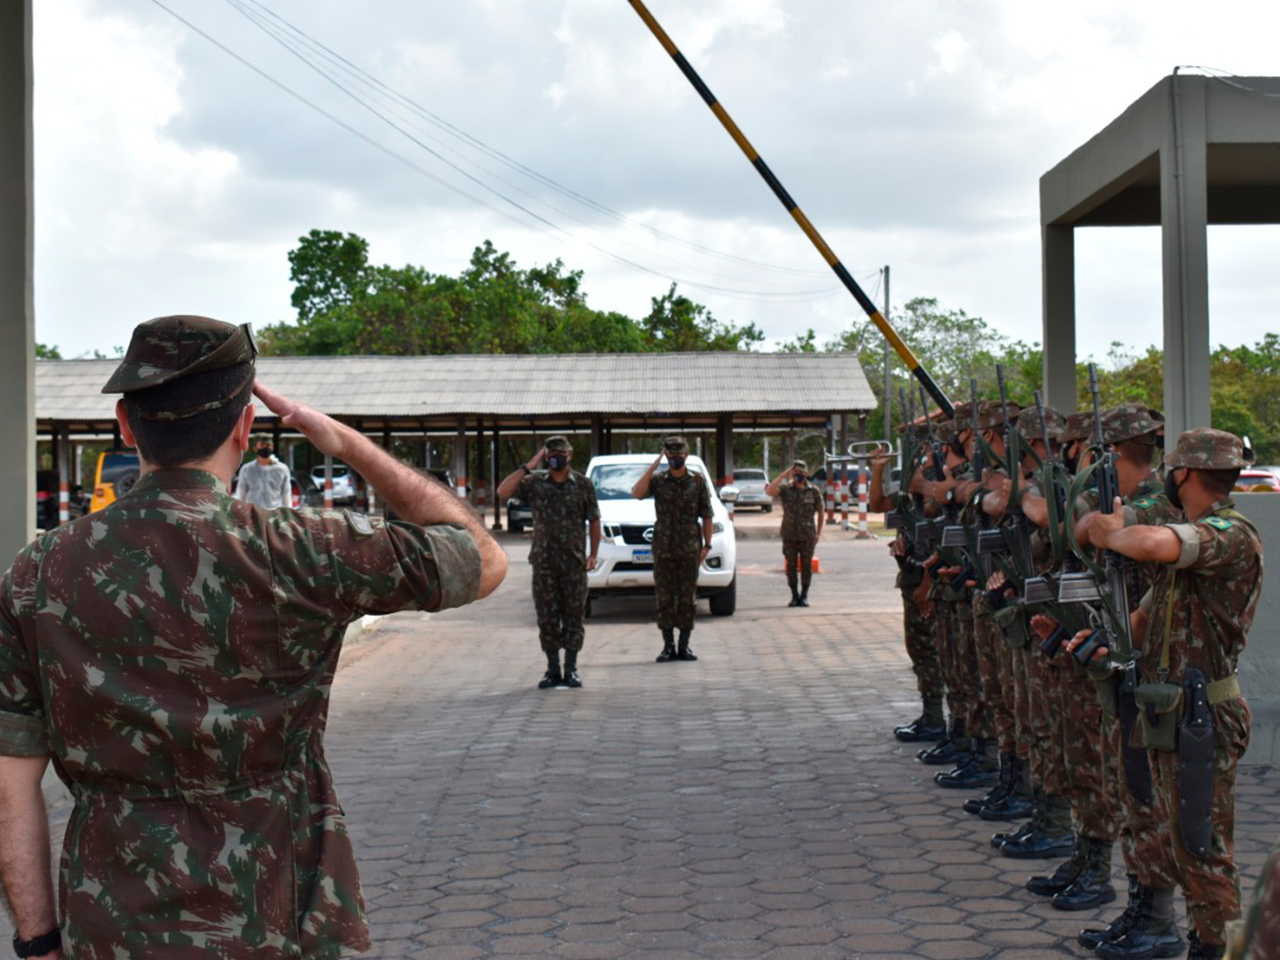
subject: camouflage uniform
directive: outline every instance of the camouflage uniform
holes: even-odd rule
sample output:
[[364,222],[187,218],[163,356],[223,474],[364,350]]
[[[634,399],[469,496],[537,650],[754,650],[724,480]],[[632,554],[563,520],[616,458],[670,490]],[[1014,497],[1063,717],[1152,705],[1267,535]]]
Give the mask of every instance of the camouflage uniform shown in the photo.
[[1245,918],[1231,923],[1228,960],[1280,960],[1280,842],[1272,850],[1259,875]]
[[267,511],[230,498],[221,480],[200,470],[153,469],[113,506],[52,531],[26,547],[0,581],[0,754],[52,757],[55,770],[76,799],[63,846],[59,890],[67,957],[338,957],[369,947],[356,863],[322,747],[329,693],[346,625],[363,615],[412,608],[436,610],[471,602],[479,589],[480,557],[471,535],[459,528],[388,523],[345,512]]
[[[1239,657],[1256,610],[1263,579],[1262,543],[1254,526],[1236,511],[1229,497],[1213,505],[1208,514],[1197,521],[1167,525],[1182,541],[1181,555],[1174,564],[1162,567],[1150,595],[1148,623],[1138,675],[1141,682],[1181,684],[1186,667],[1198,667],[1211,685],[1208,693],[1214,738],[1212,829],[1211,846],[1204,860],[1192,855],[1182,843],[1179,825],[1179,761],[1177,751],[1151,750],[1152,766],[1160,812],[1170,837],[1174,872],[1185,895],[1189,919],[1202,944],[1225,944],[1227,922],[1240,916],[1239,876],[1234,861],[1234,790],[1237,765],[1249,742],[1250,712],[1234,681]],[[1222,431],[1202,428],[1185,432],[1166,461],[1167,468],[1228,469],[1244,464],[1239,439]]]
[[571,470],[563,482],[556,482],[548,471],[537,471],[524,476],[520,481],[513,496],[530,506],[533,517],[533,539],[529,559],[533,567],[532,590],[542,650],[549,655],[561,650],[581,651],[584,637],[583,625],[587,595],[586,545],[586,524],[600,518],[594,486],[583,473]]
[[789,480],[780,486],[779,497],[783,510],[781,538],[788,583],[794,593],[797,587],[797,567],[799,571],[800,588],[807,593],[812,579],[812,564],[817,538],[815,515],[824,508],[822,496],[819,490],[811,483],[806,482],[803,486]]
[[684,477],[675,477],[668,471],[658,471],[651,478],[647,496],[654,498],[656,518],[654,529],[653,550],[657,624],[660,629],[692,630],[694,624],[699,557],[703,544],[700,521],[712,517],[710,497],[705,479],[687,468]]

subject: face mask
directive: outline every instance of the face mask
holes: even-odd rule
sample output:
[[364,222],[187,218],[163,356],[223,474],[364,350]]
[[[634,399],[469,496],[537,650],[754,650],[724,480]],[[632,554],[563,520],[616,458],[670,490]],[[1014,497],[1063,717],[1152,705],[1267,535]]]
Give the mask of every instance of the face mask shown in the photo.
[[273,448],[269,446],[259,447],[256,452],[258,457],[263,458],[270,458],[273,454]]
[[560,454],[548,455],[548,463],[551,470],[558,471],[567,467],[569,461],[567,456]]
[[793,475],[794,481],[798,484],[804,484],[807,479],[807,475],[798,473]]
[[949,442],[950,450],[957,456],[963,459],[965,459],[967,455],[963,443],[962,444],[958,438],[953,437]]
[[1173,507],[1180,510],[1184,508],[1180,498],[1180,484],[1175,481],[1174,472],[1175,471],[1171,470],[1165,474],[1164,483],[1164,490],[1167,498]]
[[1079,456],[1079,446],[1073,443],[1068,449],[1063,451],[1062,456],[1062,461],[1064,466],[1069,473],[1074,474],[1077,472],[1077,468]]
[[687,458],[683,456],[670,456],[667,458],[670,469],[674,470],[678,470],[684,467]]

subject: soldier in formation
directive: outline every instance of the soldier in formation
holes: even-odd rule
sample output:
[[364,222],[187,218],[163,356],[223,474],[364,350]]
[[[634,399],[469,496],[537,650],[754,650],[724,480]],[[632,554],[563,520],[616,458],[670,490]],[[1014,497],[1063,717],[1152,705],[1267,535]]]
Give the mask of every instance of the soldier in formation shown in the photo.
[[[654,498],[656,517],[652,544],[656,601],[656,620],[664,642],[656,662],[693,661],[698,659],[690,647],[690,638],[694,624],[698,572],[711,547],[713,532],[713,517],[709,491],[705,479],[685,467],[690,448],[682,436],[671,436],[664,441],[663,449],[633,487],[632,494],[636,499]],[[664,458],[667,462],[667,470],[657,470]]]
[[787,579],[791,594],[790,607],[809,607],[808,597],[813,571],[813,558],[825,519],[822,495],[818,488],[808,482],[808,469],[805,461],[798,459],[765,487],[768,497],[780,499],[783,510],[781,537]]
[[[937,429],[908,431],[908,476],[895,488],[883,483],[884,463],[873,463],[872,504],[896,508],[898,534],[893,550],[904,573],[917,563],[921,573],[899,578],[917,613],[906,617],[907,639],[928,632],[936,648],[952,722],[941,740],[917,755],[923,763],[958,763],[936,779],[943,786],[991,786],[963,809],[989,821],[1027,821],[991,839],[998,854],[1019,859],[1064,859],[1053,872],[1030,878],[1026,888],[1062,910],[1087,910],[1117,899],[1111,880],[1112,849],[1118,839],[1129,881],[1128,904],[1110,926],[1081,930],[1079,943],[1112,960],[1176,956],[1188,948],[1173,918],[1173,890],[1182,889],[1187,902],[1192,958],[1221,957],[1229,922],[1240,915],[1239,880],[1232,859],[1231,815],[1236,764],[1247,742],[1248,713],[1234,676],[1261,585],[1262,558],[1255,528],[1234,509],[1228,494],[1247,457],[1238,438],[1213,429],[1185,433],[1158,473],[1163,419],[1139,403],[1065,418],[1042,404],[1021,412],[1010,403],[961,404]],[[993,738],[999,760],[987,755]]]
[[[532,509],[533,539],[529,558],[533,568],[532,589],[541,647],[547,659],[547,669],[538,686],[543,689],[563,685],[574,689],[582,686],[577,670],[577,657],[583,646],[588,572],[595,568],[601,535],[600,513],[592,480],[570,467],[574,450],[565,436],[552,436],[527,464],[523,464],[501,481],[497,493],[501,502],[515,495]],[[545,458],[548,470],[539,469]],[[563,667],[559,658],[564,650]]]
[[[12,908],[19,956],[182,956],[241,958],[347,955],[370,947],[355,858],[323,749],[329,693],[347,624],[363,615],[457,607],[488,595],[505,577],[506,557],[475,516],[449,490],[400,463],[356,431],[255,383],[256,347],[248,327],[182,315],[142,323],[104,392],[124,394],[116,409],[123,440],[137,447],[144,472],[130,494],[100,512],[56,528],[23,549],[0,583],[0,874]],[[252,435],[254,392],[289,428],[367,477],[405,521],[387,522],[346,511],[264,509],[230,498],[227,488]],[[49,869],[49,826],[39,783],[50,760],[75,799],[61,859],[59,924]]]

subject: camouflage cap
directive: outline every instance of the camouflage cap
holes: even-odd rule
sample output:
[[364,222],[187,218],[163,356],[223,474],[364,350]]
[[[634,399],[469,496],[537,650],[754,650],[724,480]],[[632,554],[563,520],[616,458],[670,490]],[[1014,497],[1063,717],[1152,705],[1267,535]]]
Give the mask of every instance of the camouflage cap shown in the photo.
[[1060,443],[1065,444],[1086,439],[1093,434],[1093,415],[1091,411],[1078,411],[1067,415],[1062,428],[1057,438]]
[[[1036,407],[1032,406],[1021,410],[1017,418],[1015,425],[1019,433],[1028,440],[1043,440],[1039,416]],[[1052,440],[1057,438],[1064,426],[1066,420],[1058,410],[1046,405],[1044,411],[1045,431]]]
[[191,375],[247,364],[246,379],[252,379],[257,346],[249,324],[235,325],[205,317],[177,315],[157,318],[135,326],[127,353],[103,389],[103,393],[128,393],[162,385]]
[[953,415],[951,419],[950,424],[954,434],[958,435],[967,431],[971,428],[970,417],[970,413],[971,403],[965,402],[954,405]]
[[957,434],[954,425],[954,420],[948,419],[943,419],[936,424],[934,429],[936,439],[942,443],[948,443],[955,438]]
[[[983,401],[978,404],[977,420],[978,430],[998,429],[1003,428],[1004,422],[1004,416],[1002,404],[998,401]],[[1011,418],[1017,416],[1020,408],[1015,404],[1009,403],[1009,413]]]
[[1109,445],[1147,437],[1147,442],[1152,445],[1156,442],[1155,433],[1162,425],[1161,421],[1155,418],[1145,404],[1131,402],[1119,404],[1102,412],[1101,418],[1103,441]]
[[1254,461],[1252,451],[1246,451],[1241,439],[1232,433],[1211,428],[1197,428],[1181,433],[1175,450],[1165,456],[1165,462],[1168,467],[1214,470],[1227,470],[1245,467]]
[[663,451],[668,454],[672,454],[680,456],[687,456],[689,451],[689,447],[685,437],[676,435],[665,438],[663,445]]
[[792,461],[791,467],[805,473],[809,472],[806,462],[801,459],[796,459]]
[[545,449],[549,451],[557,451],[572,452],[572,446],[569,440],[564,435],[557,435],[548,438],[544,444]]

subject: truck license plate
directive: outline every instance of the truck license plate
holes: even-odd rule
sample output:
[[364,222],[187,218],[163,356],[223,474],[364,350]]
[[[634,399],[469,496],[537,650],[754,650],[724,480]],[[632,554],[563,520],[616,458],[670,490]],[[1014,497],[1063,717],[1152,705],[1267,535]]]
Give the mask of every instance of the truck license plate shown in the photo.
[[653,561],[652,551],[647,549],[643,550],[637,550],[633,551],[633,562],[651,564]]

